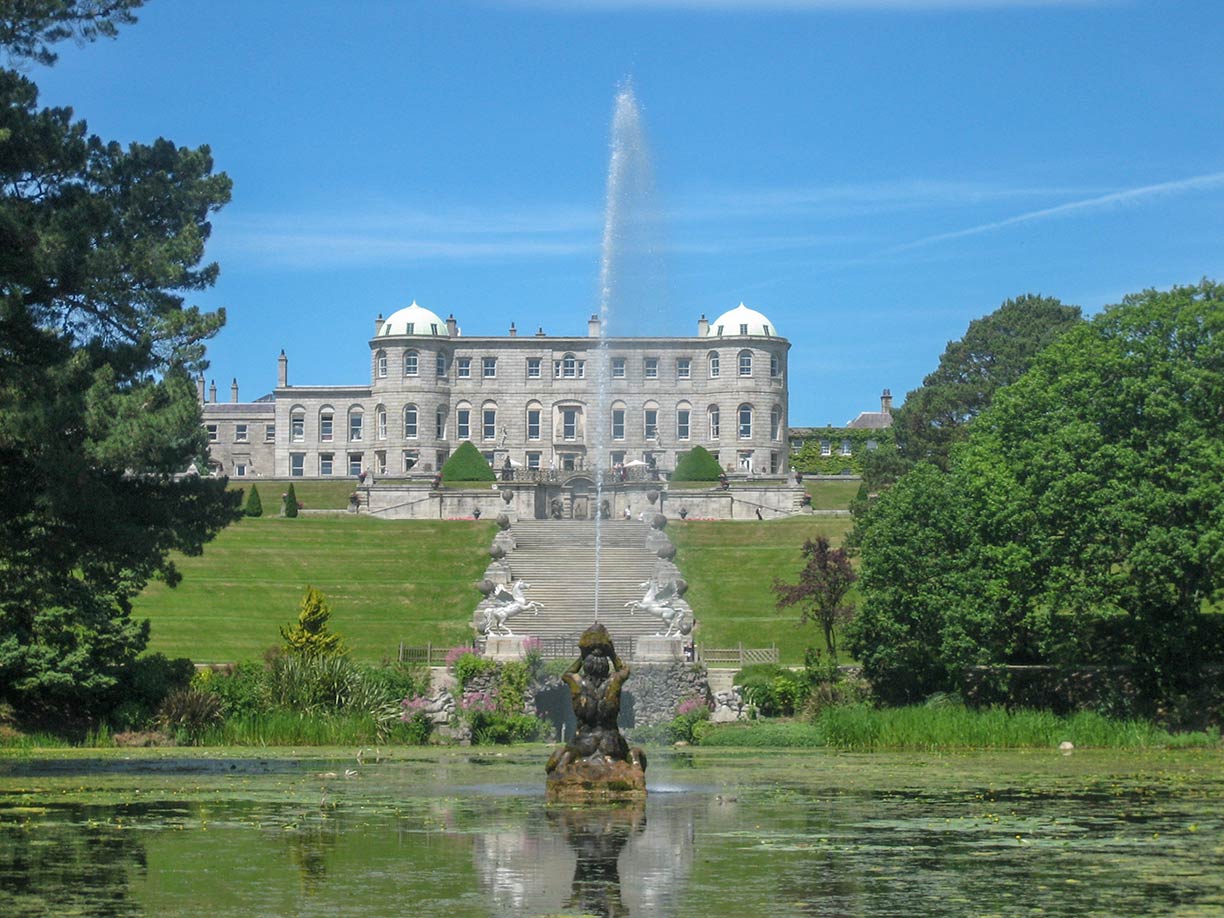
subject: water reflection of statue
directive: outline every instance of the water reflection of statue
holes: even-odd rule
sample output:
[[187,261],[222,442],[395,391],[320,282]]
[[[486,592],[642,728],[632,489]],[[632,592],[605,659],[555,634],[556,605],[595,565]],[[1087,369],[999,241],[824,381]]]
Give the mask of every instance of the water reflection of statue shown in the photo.
[[570,896],[565,905],[565,909],[579,909],[584,914],[617,918],[629,915],[630,911],[622,899],[618,860],[630,838],[641,832],[645,823],[644,802],[638,801],[630,804],[611,807],[550,809],[549,814],[550,822],[560,827],[576,858]]
[[598,623],[585,630],[579,641],[580,658],[561,676],[571,690],[571,700],[577,723],[575,735],[568,745],[553,752],[547,764],[549,800],[631,797],[644,796],[646,759],[642,749],[630,749],[617,726],[623,684],[630,675],[629,667],[617,656],[606,628]]

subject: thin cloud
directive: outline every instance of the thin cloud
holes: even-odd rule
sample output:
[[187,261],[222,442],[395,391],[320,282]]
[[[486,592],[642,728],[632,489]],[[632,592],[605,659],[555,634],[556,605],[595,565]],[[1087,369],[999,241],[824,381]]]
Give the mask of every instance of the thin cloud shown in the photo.
[[897,253],[952,240],[990,233],[1004,228],[1100,210],[1126,207],[1156,198],[1174,196],[1199,191],[1206,191],[1224,187],[1224,172],[1216,172],[1180,180],[1143,186],[1029,212],[1004,219],[949,232],[935,234],[891,248],[883,254]]
[[555,10],[575,13],[617,11],[649,12],[682,10],[697,12],[842,12],[881,11],[912,13],[956,11],[984,11],[1021,8],[1064,8],[1111,5],[1117,0],[497,0],[491,5]]

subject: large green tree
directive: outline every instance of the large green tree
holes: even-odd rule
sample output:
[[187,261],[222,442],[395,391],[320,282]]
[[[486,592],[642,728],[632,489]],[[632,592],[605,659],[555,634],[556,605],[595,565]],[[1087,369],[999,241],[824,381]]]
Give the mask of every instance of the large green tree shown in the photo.
[[[1196,668],[1213,645],[1217,616],[1203,614],[1224,586],[1224,286],[1205,281],[1196,286],[1136,294],[1068,332],[1039,355],[1028,372],[997,395],[952,456],[948,474],[922,464],[879,497],[863,522],[861,587],[866,597],[851,644],[872,675],[910,695],[952,684],[967,665],[988,663],[1127,664],[1151,711],[1176,700],[1200,678]],[[906,688],[903,671],[925,653],[929,661],[914,666],[926,676]]]
[[872,489],[892,482],[900,472],[923,460],[947,470],[953,445],[964,440],[971,422],[990,405],[996,391],[1019,378],[1043,349],[1081,321],[1080,309],[1049,297],[1027,294],[1006,301],[993,312],[970,323],[963,338],[948,343],[936,369],[924,378],[922,386],[908,393],[901,407],[894,412],[892,430],[901,464],[891,455],[872,456],[866,474]]
[[[153,575],[178,579],[167,552],[194,553],[236,514],[238,495],[224,493],[224,483],[177,475],[206,450],[192,377],[204,368],[204,342],[223,324],[223,316],[185,304],[185,294],[211,286],[218,267],[201,263],[210,228],[208,215],[229,200],[230,179],[213,171],[208,148],[180,148],[165,139],[125,147],[93,137],[68,108],[39,108],[36,87],[23,73],[0,68],[0,699],[30,714],[94,713],[105,705],[120,673],[147,642],[147,623],[131,620],[129,601]],[[135,2],[92,0],[32,0],[4,6],[0,35],[9,56],[53,61],[47,44],[60,38],[108,35],[130,19]]]

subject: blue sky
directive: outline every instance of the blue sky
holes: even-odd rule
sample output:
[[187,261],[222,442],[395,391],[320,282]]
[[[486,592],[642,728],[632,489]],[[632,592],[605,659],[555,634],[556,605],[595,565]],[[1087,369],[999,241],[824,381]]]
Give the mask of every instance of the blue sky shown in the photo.
[[64,48],[54,69],[28,68],[48,104],[69,104],[104,139],[207,144],[234,182],[233,202],[216,218],[209,256],[222,264],[219,284],[196,302],[227,309],[228,325],[211,345],[212,376],[224,394],[235,375],[246,399],[272,390],[280,348],[289,354],[291,383],[365,383],[373,318],[412,302],[458,317],[466,334],[503,334],[509,326],[581,335],[599,297],[599,263],[611,114],[617,85],[632,76],[652,151],[661,271],[648,302],[629,307],[652,317],[650,330],[692,334],[700,312],[712,317],[742,301],[762,311],[791,342],[791,424],[839,423],[875,405],[884,386],[898,396],[917,386],[968,323],[1022,292],[1046,293],[1093,312],[1131,292],[1224,275],[1224,6],[1217,2],[1000,0],[467,0],[427,2],[210,0],[208,4],[153,0],[117,41]]

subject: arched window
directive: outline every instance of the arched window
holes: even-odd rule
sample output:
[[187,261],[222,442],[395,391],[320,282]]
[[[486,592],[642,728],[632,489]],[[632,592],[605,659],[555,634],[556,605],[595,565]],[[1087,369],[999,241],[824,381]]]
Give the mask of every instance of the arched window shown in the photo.
[[448,355],[445,351],[439,350],[436,356],[436,376],[441,378],[448,375],[449,362]]
[[363,412],[360,406],[355,406],[349,409],[349,441],[361,441],[363,438]]
[[613,440],[621,441],[625,439],[625,433],[626,407],[623,402],[617,401],[612,404],[610,413],[611,425],[611,435]]
[[448,410],[445,406],[441,406],[436,409],[435,416],[435,438],[439,440],[446,440],[446,426]]
[[782,416],[780,407],[776,405],[772,407],[770,417],[770,425],[771,439],[776,440],[781,440],[781,420]]
[[495,402],[489,401],[482,404],[481,427],[482,440],[496,440],[497,436],[497,407]]
[[658,440],[658,404],[652,401],[645,403],[643,410],[643,432],[645,440]]
[[778,378],[781,374],[779,354],[774,353],[770,353],[770,374],[771,378]]
[[720,357],[718,351],[710,351],[707,356],[709,372],[709,378],[718,378],[720,375]]
[[471,440],[471,432],[472,412],[470,404],[466,402],[462,402],[457,405],[456,414],[456,435],[459,440]]
[[415,350],[405,350],[403,358],[403,367],[405,376],[417,376],[419,369],[419,353]]
[[691,405],[687,402],[682,402],[677,405],[676,412],[676,439],[684,441],[689,440],[691,435]]
[[708,435],[710,440],[718,440],[720,437],[720,411],[718,405],[711,405],[707,407],[708,430]]
[[418,437],[418,410],[417,406],[413,404],[405,405],[404,412],[404,437],[408,439],[414,439]]
[[334,439],[334,410],[332,406],[328,405],[323,405],[319,411],[319,438],[321,442],[332,442]]
[[751,439],[752,435],[752,418],[753,410],[751,405],[747,404],[741,404],[737,410],[738,420],[738,435],[739,439]]
[[542,425],[543,407],[541,403],[537,401],[532,401],[527,404],[526,409],[526,428],[528,440],[538,440],[542,439]]
[[388,374],[388,369],[387,356],[384,350],[378,350],[375,355],[376,375],[379,378],[386,378]]
[[294,442],[302,442],[305,438],[305,409],[299,406],[296,406],[291,409],[290,418],[290,440]]
[[738,372],[740,377],[750,377],[752,373],[753,356],[751,350],[741,350],[738,355]]
[[379,405],[376,409],[376,436],[378,440],[386,440],[388,435],[387,414],[385,406]]

